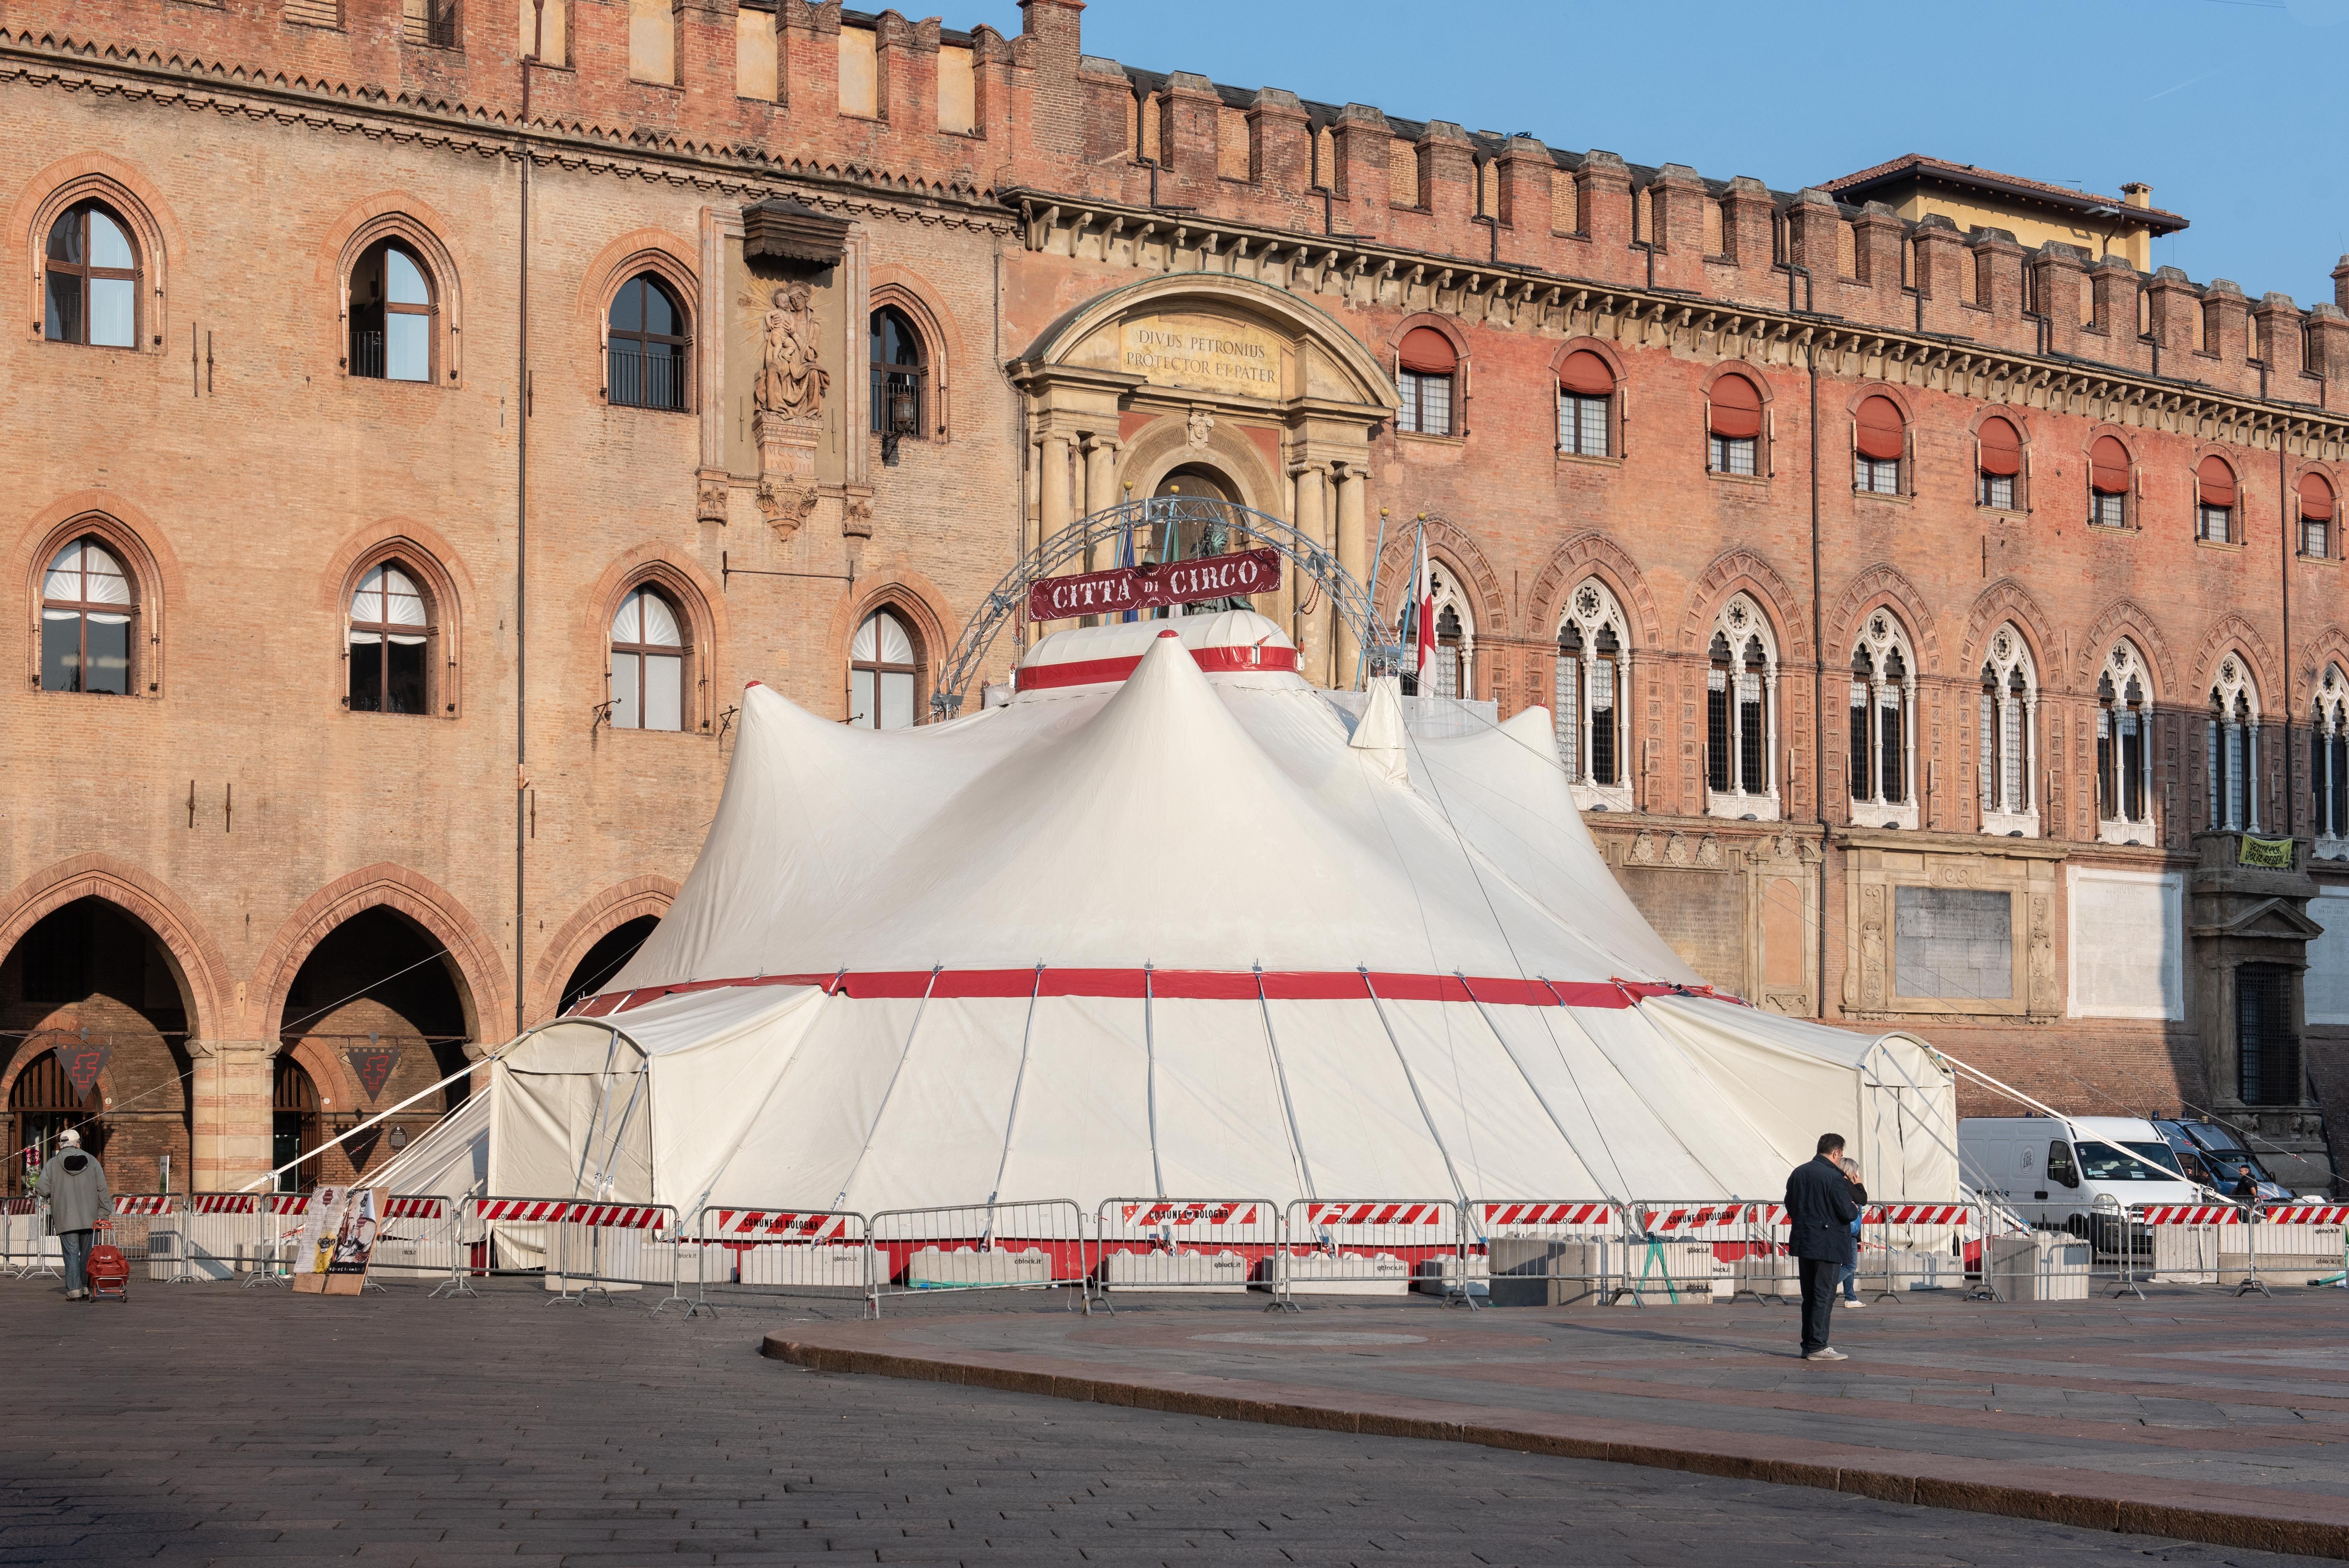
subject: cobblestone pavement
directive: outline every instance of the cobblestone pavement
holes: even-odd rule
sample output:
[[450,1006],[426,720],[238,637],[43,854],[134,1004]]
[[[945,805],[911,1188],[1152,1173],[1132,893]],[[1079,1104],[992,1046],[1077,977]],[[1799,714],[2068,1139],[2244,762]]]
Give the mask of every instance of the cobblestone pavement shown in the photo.
[[794,1315],[733,1311],[715,1319],[647,1315],[638,1305],[558,1307],[519,1289],[461,1304],[427,1300],[419,1288],[336,1300],[212,1286],[136,1286],[129,1305],[65,1304],[53,1282],[0,1282],[0,1368],[9,1417],[0,1441],[0,1563],[286,1563],[350,1560],[370,1564],[760,1563],[1232,1564],[1561,1563],[1620,1564],[2283,1563],[2307,1561],[1615,1465],[1429,1442],[1278,1429],[884,1378],[823,1376],[758,1358],[759,1340]]

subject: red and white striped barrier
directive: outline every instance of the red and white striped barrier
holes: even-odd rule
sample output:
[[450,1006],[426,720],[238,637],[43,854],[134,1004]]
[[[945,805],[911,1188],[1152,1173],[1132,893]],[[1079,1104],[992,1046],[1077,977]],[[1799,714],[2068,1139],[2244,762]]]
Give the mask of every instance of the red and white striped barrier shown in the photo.
[[2277,1206],[2267,1210],[2262,1216],[2268,1222],[2290,1225],[2324,1226],[2349,1224],[2349,1205],[2303,1205]]
[[717,1209],[712,1211],[717,1216],[719,1236],[753,1235],[776,1237],[783,1236],[810,1241],[830,1240],[850,1234],[849,1222],[857,1216],[838,1212]]
[[1487,1202],[1478,1206],[1484,1223],[1489,1226],[1523,1225],[1611,1224],[1614,1219],[1613,1204],[1602,1202]]
[[660,1205],[613,1204],[577,1201],[494,1198],[475,1199],[476,1216],[482,1221],[556,1223],[622,1230],[661,1229],[669,1210]]
[[1306,1204],[1308,1222],[1314,1226],[1444,1226],[1453,1222],[1451,1206],[1443,1202],[1314,1202]]
[[1257,1224],[1266,1206],[1254,1202],[1236,1201],[1226,1202],[1177,1202],[1122,1203],[1116,1206],[1121,1223],[1141,1228],[1248,1226]]
[[2146,1205],[2136,1211],[2141,1222],[2147,1225],[2216,1225],[2238,1224],[2242,1222],[2242,1211],[2230,1205]]
[[113,1212],[119,1216],[158,1217],[172,1213],[171,1195],[166,1193],[146,1194],[120,1193],[114,1196]]
[[279,1215],[302,1215],[306,1213],[309,1198],[308,1193],[274,1193],[266,1195],[268,1212]]
[[259,1195],[244,1192],[191,1194],[190,1212],[201,1216],[231,1215],[252,1215],[258,1212]]
[[388,1198],[384,1218],[440,1220],[447,1217],[447,1200],[439,1196],[426,1195],[422,1196],[396,1196]]
[[1747,1223],[1748,1210],[1754,1205],[1733,1202],[1725,1203],[1680,1204],[1661,1205],[1644,1210],[1646,1230],[1651,1233],[1671,1233],[1713,1229]]
[[1863,1215],[1864,1224],[1913,1224],[1929,1225],[1966,1224],[1970,1216],[1969,1207],[1961,1204],[1901,1203],[1882,1203],[1868,1205]]

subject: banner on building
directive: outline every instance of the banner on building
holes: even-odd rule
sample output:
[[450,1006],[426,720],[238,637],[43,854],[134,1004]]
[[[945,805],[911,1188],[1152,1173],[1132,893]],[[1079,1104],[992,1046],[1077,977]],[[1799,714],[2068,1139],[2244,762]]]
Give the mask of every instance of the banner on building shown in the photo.
[[401,1055],[401,1047],[391,1046],[369,1045],[349,1047],[344,1052],[346,1059],[370,1103],[378,1099],[397,1067]]
[[110,1059],[111,1048],[81,1042],[74,1042],[56,1047],[55,1053],[61,1070],[79,1099],[87,1099]]
[[2244,834],[2239,837],[2239,861],[2240,865],[2290,871],[2293,862],[2293,841],[2290,839],[2268,839]]

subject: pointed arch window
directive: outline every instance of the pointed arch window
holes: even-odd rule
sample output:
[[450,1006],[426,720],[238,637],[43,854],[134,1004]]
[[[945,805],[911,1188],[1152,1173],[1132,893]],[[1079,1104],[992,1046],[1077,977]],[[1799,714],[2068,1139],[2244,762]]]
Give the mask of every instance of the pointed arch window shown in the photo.
[[610,723],[615,729],[680,730],[684,729],[686,641],[683,620],[674,603],[652,587],[637,587],[624,595],[611,625],[609,676]]
[[1570,594],[1557,631],[1553,715],[1558,754],[1578,804],[1584,810],[1631,810],[1629,773],[1629,642],[1624,617],[1612,593],[1596,579],[1583,581]]
[[2349,856],[2349,677],[2337,664],[2328,664],[2322,676],[2312,717],[2310,776],[2313,798],[2313,820],[2321,854],[2336,859]]
[[349,275],[350,326],[347,367],[353,377],[424,383],[435,380],[434,285],[430,271],[417,253],[400,241],[386,239],[368,246]]
[[1854,822],[1868,826],[1915,828],[1913,741],[1917,689],[1913,655],[1903,629],[1889,613],[1879,610],[1868,615],[1853,647],[1849,696],[1849,788]]
[[1978,746],[1979,805],[1982,832],[2037,838],[2040,821],[2035,794],[2036,677],[2028,645],[2011,623],[2001,626],[1992,638],[1980,674],[1981,687]]
[[105,346],[138,346],[140,262],[129,225],[105,202],[88,199],[69,206],[50,226],[44,262],[44,336],[51,341]]
[[41,686],[46,691],[125,695],[131,693],[132,626],[136,610],[134,581],[117,557],[96,536],[83,536],[64,546],[52,557],[44,576],[41,614]]
[[1430,597],[1434,621],[1433,653],[1426,684],[1423,686],[1412,664],[1416,639],[1418,606],[1406,600],[1401,619],[1400,643],[1404,652],[1405,667],[1402,678],[1403,694],[1460,697],[1474,696],[1475,621],[1457,583],[1444,567],[1430,563]]
[[612,405],[675,411],[687,410],[690,337],[686,313],[674,294],[657,275],[648,272],[629,279],[616,295],[608,315],[606,396]]
[[2098,679],[2096,761],[2100,841],[2116,843],[2148,844],[2154,842],[2152,770],[2153,742],[2151,682],[2142,655],[2132,642],[2121,638],[2108,653]]
[[923,340],[905,312],[885,305],[870,315],[871,429],[884,438],[885,462],[895,462],[898,440],[925,435],[925,410],[929,401],[929,367]]
[[1748,594],[1733,595],[1716,617],[1709,649],[1706,767],[1710,814],[1772,820],[1778,818],[1777,784],[1773,767],[1775,751],[1776,652],[1766,621]]
[[866,616],[858,627],[851,648],[851,726],[886,730],[910,727],[916,722],[918,663],[914,640],[904,621],[889,610],[879,610]]
[[2209,761],[2209,819],[2211,829],[2255,831],[2260,828],[2256,784],[2259,758],[2258,694],[2246,664],[2238,654],[2221,659],[2218,678],[2209,692],[2209,707],[2206,724],[2206,756]]
[[397,561],[378,563],[363,573],[350,603],[347,637],[347,707],[354,712],[428,714],[429,615],[415,577]]

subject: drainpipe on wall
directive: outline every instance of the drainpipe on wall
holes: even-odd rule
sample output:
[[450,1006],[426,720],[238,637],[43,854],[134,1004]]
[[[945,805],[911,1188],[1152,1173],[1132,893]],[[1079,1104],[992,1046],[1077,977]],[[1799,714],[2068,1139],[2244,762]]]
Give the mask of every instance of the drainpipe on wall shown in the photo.
[[2281,531],[2280,549],[2280,597],[2282,615],[2282,691],[2283,717],[2283,753],[2284,822],[2287,837],[2296,837],[2296,784],[2293,732],[2293,695],[2291,688],[2292,656],[2290,625],[2290,567],[2292,559],[2292,500],[2284,434],[2280,428],[2277,435]]
[[1818,882],[1816,1001],[1818,1017],[1825,1018],[1826,992],[1826,948],[1825,941],[1827,892],[1826,820],[1825,813],[1824,763],[1824,656],[1821,581],[1822,560],[1819,469],[1817,348],[1815,342],[1806,345],[1809,387],[1809,466],[1812,614],[1814,647],[1814,777],[1815,819],[1822,830]]
[[523,141],[520,193],[518,307],[517,527],[515,598],[516,740],[514,877],[514,1025],[517,1035],[524,1028],[525,855],[528,826],[526,639],[527,524],[527,431],[532,415],[529,322],[529,225],[531,170],[526,136]]

